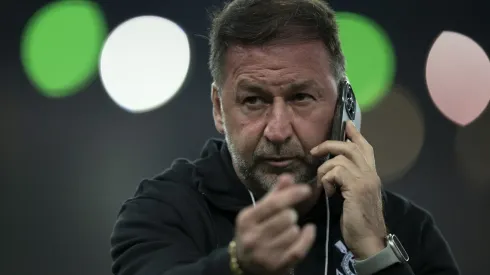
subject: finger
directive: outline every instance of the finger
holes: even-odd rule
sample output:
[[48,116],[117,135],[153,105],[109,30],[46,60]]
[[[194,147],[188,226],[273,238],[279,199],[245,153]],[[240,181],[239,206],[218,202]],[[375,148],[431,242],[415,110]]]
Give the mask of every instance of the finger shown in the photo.
[[[250,206],[241,211],[237,218],[236,224],[240,225],[244,225],[246,228],[250,227],[254,227],[259,220],[257,218],[256,220],[255,211],[252,210],[256,207],[254,206]],[[277,180],[277,182],[269,192],[266,196],[267,197],[276,192],[280,190],[282,190],[290,186],[294,185],[293,179],[292,176],[286,175],[280,175]]]
[[371,167],[368,164],[366,159],[356,143],[352,142],[349,143],[347,142],[328,140],[319,145],[313,149],[312,148],[311,154],[314,156],[322,156],[330,153],[334,155],[343,155],[349,159],[355,164],[362,169],[366,169]]
[[323,185],[325,189],[330,188],[329,185],[333,185],[335,184],[342,191],[348,190],[350,188],[349,183],[349,182],[353,182],[355,181],[351,180],[353,176],[352,175],[345,167],[341,166],[335,166],[335,167],[324,175],[321,180]]
[[244,232],[248,231],[249,228],[253,228],[256,227],[257,223],[254,212],[255,208],[252,206],[248,206],[240,211],[237,216],[235,221],[236,227],[236,231],[237,233]]
[[337,188],[336,187],[335,182],[330,182],[325,180],[321,180],[322,182],[322,186],[323,186],[327,196],[330,197],[335,194]]
[[260,233],[259,234],[263,236],[267,237],[271,236],[272,237],[276,236],[286,230],[292,226],[296,225],[298,219],[298,215],[295,210],[291,208],[287,208],[260,224],[257,229]]
[[299,238],[295,241],[291,247],[285,252],[281,261],[285,266],[292,267],[305,258],[313,243],[315,239],[316,235],[316,228],[314,224],[308,224],[302,228]]
[[306,199],[310,197],[311,193],[311,189],[310,186],[303,184],[295,184],[281,190],[276,190],[267,195],[264,199],[258,202],[253,210],[253,218],[255,222],[260,222],[270,217],[280,211],[293,206]]
[[270,247],[275,250],[276,249],[282,249],[282,251],[284,251],[288,248],[297,240],[301,233],[301,229],[298,225],[294,225],[289,227],[285,230],[279,234],[277,235],[268,242]]
[[282,190],[287,187],[293,185],[294,185],[294,180],[292,176],[290,175],[284,174],[286,175],[281,175],[277,178],[277,182],[272,189],[271,192],[273,192],[277,190]]
[[[331,169],[320,178],[321,183],[325,191],[327,196],[330,197],[337,191],[337,179],[338,177],[335,175],[341,171],[339,171],[341,166],[332,166],[332,169]],[[341,184],[340,182],[338,185],[340,186]]]
[[366,158],[367,161],[373,168],[375,163],[374,152],[373,148],[371,145],[363,136],[358,130],[355,125],[352,121],[348,121],[346,124],[346,134],[349,140],[350,140],[354,143],[357,144],[360,150]]
[[342,166],[351,171],[356,171],[360,169],[353,163],[353,162],[343,155],[338,155],[333,158],[328,160],[321,165],[317,170],[317,177],[320,178],[322,177],[336,166]]

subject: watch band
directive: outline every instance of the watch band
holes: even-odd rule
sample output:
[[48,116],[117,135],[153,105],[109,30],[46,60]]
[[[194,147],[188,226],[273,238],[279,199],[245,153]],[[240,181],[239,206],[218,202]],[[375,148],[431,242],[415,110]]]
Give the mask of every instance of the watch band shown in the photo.
[[364,260],[355,260],[354,267],[358,275],[371,275],[392,265],[401,262],[399,258],[398,258],[390,245],[387,246],[377,254],[371,257]]

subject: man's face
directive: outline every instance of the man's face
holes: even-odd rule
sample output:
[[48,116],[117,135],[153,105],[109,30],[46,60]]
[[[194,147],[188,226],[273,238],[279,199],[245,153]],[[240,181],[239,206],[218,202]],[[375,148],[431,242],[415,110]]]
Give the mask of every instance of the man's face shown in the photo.
[[267,191],[273,186],[280,174],[288,173],[292,175],[296,182],[306,182],[314,178],[319,163],[308,153],[312,148],[327,139],[329,133],[337,96],[337,89],[330,65],[330,58],[321,41],[311,41],[291,44],[277,44],[265,46],[232,46],[227,52],[224,70],[225,74],[220,97],[217,86],[213,85],[213,113],[217,129],[225,135],[233,161],[233,165],[240,179],[257,191]]

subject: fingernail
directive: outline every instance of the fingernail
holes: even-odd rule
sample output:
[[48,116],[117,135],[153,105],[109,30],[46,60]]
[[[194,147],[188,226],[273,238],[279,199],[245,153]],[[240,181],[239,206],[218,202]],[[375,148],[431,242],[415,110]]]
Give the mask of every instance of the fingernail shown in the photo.
[[313,154],[317,152],[318,148],[318,146],[315,147],[310,150],[310,154]]

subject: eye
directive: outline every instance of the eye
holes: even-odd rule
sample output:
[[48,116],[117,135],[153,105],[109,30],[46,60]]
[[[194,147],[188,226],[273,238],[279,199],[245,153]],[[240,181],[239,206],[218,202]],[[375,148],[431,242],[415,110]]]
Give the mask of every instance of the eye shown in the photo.
[[263,103],[264,103],[263,99],[257,96],[248,96],[250,97],[246,97],[243,101],[243,104],[247,105],[251,105],[254,106],[259,105]]
[[302,102],[303,102],[315,99],[310,95],[305,93],[296,93],[292,98],[293,101]]

